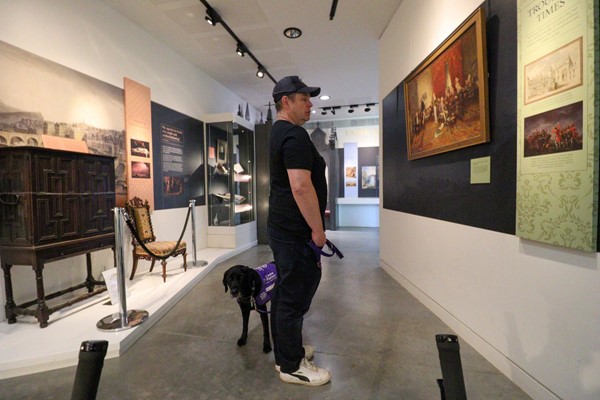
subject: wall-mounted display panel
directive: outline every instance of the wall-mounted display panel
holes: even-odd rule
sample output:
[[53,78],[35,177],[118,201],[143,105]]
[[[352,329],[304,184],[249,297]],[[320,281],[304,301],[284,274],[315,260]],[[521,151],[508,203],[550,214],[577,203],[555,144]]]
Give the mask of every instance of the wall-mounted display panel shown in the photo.
[[205,167],[204,144],[204,126],[202,121],[193,118],[154,102],[151,102],[152,116],[152,139],[153,145],[152,154],[154,162],[154,188],[155,210],[186,207],[192,199],[196,200],[196,206],[205,205]]
[[598,94],[598,11],[592,0],[546,1],[518,1],[518,44],[517,187],[516,232],[520,237],[560,246],[589,251],[597,251],[598,191]]

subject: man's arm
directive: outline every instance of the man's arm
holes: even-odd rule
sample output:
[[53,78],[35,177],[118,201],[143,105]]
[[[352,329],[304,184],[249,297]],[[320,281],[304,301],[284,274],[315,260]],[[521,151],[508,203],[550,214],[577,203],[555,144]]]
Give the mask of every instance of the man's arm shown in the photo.
[[288,169],[287,171],[293,196],[297,205],[302,215],[309,226],[312,232],[311,236],[313,241],[317,246],[321,247],[325,245],[326,237],[321,217],[317,195],[311,180],[311,171],[302,169]]

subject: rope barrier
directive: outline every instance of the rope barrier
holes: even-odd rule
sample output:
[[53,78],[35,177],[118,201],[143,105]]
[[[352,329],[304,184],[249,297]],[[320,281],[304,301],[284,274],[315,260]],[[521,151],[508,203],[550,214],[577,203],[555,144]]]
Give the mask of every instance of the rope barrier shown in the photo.
[[141,240],[135,227],[134,227],[130,217],[127,212],[124,212],[125,221],[129,228],[132,234],[140,246],[151,256],[155,258],[160,260],[164,260],[172,256],[178,249],[186,229],[190,214],[192,208],[188,207],[188,211],[183,229],[179,238],[173,250],[167,255],[161,256],[162,255],[157,255],[152,252],[146,247],[144,242]]

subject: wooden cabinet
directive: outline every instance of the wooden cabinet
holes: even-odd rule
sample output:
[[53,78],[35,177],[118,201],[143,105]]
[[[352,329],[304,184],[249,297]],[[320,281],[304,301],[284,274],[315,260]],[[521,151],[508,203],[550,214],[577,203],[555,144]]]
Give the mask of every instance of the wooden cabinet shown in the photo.
[[[48,308],[44,300],[87,286],[89,294],[93,292],[96,284],[91,275],[90,252],[108,247],[114,247],[114,220],[112,210],[115,206],[115,182],[114,161],[112,157],[63,151],[34,147],[0,147],[0,256],[4,273],[6,289],[6,315],[9,323],[15,323],[17,314],[35,315],[43,328],[47,325],[49,314],[65,305]],[[42,271],[46,262],[79,254],[88,254],[88,278],[84,283],[50,295],[44,293]],[[13,265],[32,265],[35,271],[38,299],[18,306],[14,303],[10,270]],[[38,308],[34,311],[26,309],[36,303]]]

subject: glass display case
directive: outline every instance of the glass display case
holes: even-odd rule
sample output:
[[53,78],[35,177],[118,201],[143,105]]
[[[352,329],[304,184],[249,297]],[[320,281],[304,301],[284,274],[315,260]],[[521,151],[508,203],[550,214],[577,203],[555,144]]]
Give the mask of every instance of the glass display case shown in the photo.
[[250,127],[249,122],[233,114],[221,114],[205,119],[206,125],[208,165],[208,180],[207,185],[209,226],[235,226],[247,223],[255,220],[254,178],[255,174],[254,161],[254,132]]

